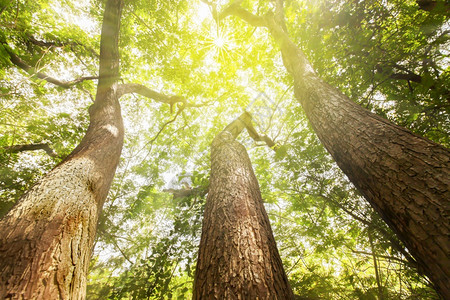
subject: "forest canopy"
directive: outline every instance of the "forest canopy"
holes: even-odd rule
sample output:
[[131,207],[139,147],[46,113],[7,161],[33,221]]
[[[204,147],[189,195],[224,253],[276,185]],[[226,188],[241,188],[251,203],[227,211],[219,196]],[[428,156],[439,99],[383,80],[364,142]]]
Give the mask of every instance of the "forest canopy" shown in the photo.
[[[234,2],[255,15],[263,15],[274,10],[276,1],[227,1],[139,0],[124,2],[118,44],[120,65],[117,82],[135,93],[123,93],[119,100],[125,135],[119,164],[99,218],[87,283],[87,299],[187,299],[191,297],[205,202],[210,178],[210,148],[215,136],[245,111],[252,113],[254,129],[275,142],[272,148],[244,133],[237,139],[248,151],[286,273],[293,291],[301,299],[440,299],[412,254],[344,174],[318,138],[295,94],[296,83],[285,67],[279,46],[267,28],[254,26],[233,15],[222,14]],[[355,103],[389,121],[448,148],[450,127],[449,4],[445,1],[394,0],[390,1],[284,0],[285,28],[294,44],[303,52],[320,78],[341,91]],[[92,0],[77,1],[43,0],[32,1],[0,0],[0,217],[4,216],[25,192],[62,161],[80,144],[90,124],[89,108],[98,96],[101,30],[106,1]]]

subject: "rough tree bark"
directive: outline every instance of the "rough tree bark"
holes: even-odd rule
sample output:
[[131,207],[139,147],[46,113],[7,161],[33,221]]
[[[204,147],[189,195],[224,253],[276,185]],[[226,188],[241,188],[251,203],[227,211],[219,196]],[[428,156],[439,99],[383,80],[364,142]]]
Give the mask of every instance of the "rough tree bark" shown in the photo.
[[86,134],[74,151],[60,164],[34,186],[20,199],[18,203],[0,222],[0,275],[0,299],[81,299],[85,297],[86,275],[96,230],[97,221],[101,208],[106,197],[118,163],[123,143],[123,125],[115,84],[119,73],[118,36],[122,4],[122,0],[108,0],[105,9],[101,41],[100,78],[95,102],[89,110],[90,124]]
[[221,17],[235,15],[255,26],[266,27],[279,46],[286,69],[293,76],[295,96],[302,106],[313,128],[323,144],[350,180],[360,191],[404,243],[418,263],[419,270],[424,272],[430,278],[438,292],[446,299],[450,299],[450,221],[450,151],[438,144],[419,136],[376,115],[354,103],[340,91],[320,79],[303,53],[289,37],[284,22],[283,0],[277,0],[275,12],[271,12],[263,16],[257,16],[240,7],[241,1],[236,1],[222,12]]
[[97,225],[97,221],[108,192],[118,164],[122,148],[124,131],[120,107],[118,99],[126,93],[137,93],[171,105],[177,102],[186,102],[180,97],[171,97],[157,93],[141,85],[131,84],[118,84],[119,72],[119,57],[118,42],[121,12],[123,5],[123,0],[107,0],[101,34],[99,79],[95,101],[89,110],[90,124],[84,138],[72,153],[28,191],[0,222],[0,299],[85,299],[86,277]]
[[253,171],[250,160],[244,146],[234,140],[245,126],[247,114],[245,114],[232,123],[213,140],[211,153],[211,179],[205,209],[200,246],[194,284],[194,299],[293,299],[293,295],[283,268],[265,209],[262,201],[258,183]]

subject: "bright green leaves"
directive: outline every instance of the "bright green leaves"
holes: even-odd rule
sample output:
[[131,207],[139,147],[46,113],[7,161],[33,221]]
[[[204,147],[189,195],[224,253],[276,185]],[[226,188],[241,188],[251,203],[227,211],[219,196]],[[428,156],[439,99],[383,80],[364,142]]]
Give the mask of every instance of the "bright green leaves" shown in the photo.
[[[293,1],[292,5],[287,5],[287,18],[293,19],[288,24],[292,37],[299,42],[301,48],[307,53],[315,68],[327,81],[338,87],[353,100],[368,108],[417,133],[428,137],[445,145],[449,144],[447,136],[444,132],[449,130],[448,113],[448,105],[442,104],[448,97],[448,79],[445,81],[446,55],[444,49],[448,38],[445,32],[445,9],[428,12],[418,8],[416,1],[393,1],[384,3],[379,1],[361,1],[356,4],[337,0],[332,1],[304,1],[302,6]],[[437,127],[446,128],[442,131],[436,131]]]
[[[139,299],[185,299],[191,297],[192,280],[202,216],[204,201],[201,192],[185,197],[178,198],[166,193],[161,193],[153,186],[140,186],[138,193],[134,196],[133,192],[139,185],[128,181],[128,186],[117,186],[112,189],[118,192],[127,191],[120,198],[112,199],[114,206],[107,204],[107,211],[102,218],[100,230],[101,234],[100,238],[102,247],[113,246],[116,253],[119,249],[120,254],[109,257],[106,263],[98,262],[93,266],[91,277],[92,283],[89,287],[88,298],[93,299],[122,299],[126,298]],[[200,173],[194,173],[190,181],[203,183],[205,179]],[[100,284],[106,276],[110,278],[108,284]],[[122,201],[129,204],[129,208],[123,207]],[[117,226],[121,223],[127,225]],[[119,177],[123,175],[119,172]]]
[[288,150],[289,146],[287,145],[283,145],[276,149],[275,160],[279,161],[280,160],[284,159],[287,155]]
[[[8,146],[46,143],[55,152],[58,157],[50,157],[44,150],[40,150],[17,153],[5,150],[0,153],[0,163],[2,171],[0,178],[0,208],[3,204],[16,201],[36,180],[72,151],[81,139],[88,124],[86,104],[77,92],[72,92],[36,93],[37,88],[35,84],[30,86],[25,82],[16,80],[21,77],[16,73],[8,72],[7,78],[2,81],[5,85],[0,100],[0,129],[1,135],[0,149]],[[76,109],[81,108],[81,112]]]
[[[140,83],[165,94],[178,94],[200,107],[188,107],[175,117],[177,110],[134,94],[120,98],[126,134],[122,158],[99,224],[97,247],[92,265],[88,293],[88,299],[189,298],[201,223],[205,191],[209,183],[209,146],[216,134],[246,109],[263,117],[255,117],[255,126],[279,145],[276,152],[249,139],[245,132],[239,138],[249,152],[285,266],[296,293],[305,297],[339,298],[346,299],[375,297],[377,293],[372,253],[379,255],[385,298],[432,297],[429,289],[408,264],[395,244],[396,239],[340,172],[314,134],[292,93],[292,80],[284,68],[279,50],[265,28],[255,28],[232,16],[216,23],[207,5],[198,1],[127,1],[124,10],[120,43],[122,81]],[[442,25],[446,18],[442,11],[426,11],[418,8],[415,1],[352,1],[286,1],[286,19],[291,38],[304,50],[321,76],[358,102],[379,114],[445,145],[449,145],[448,100],[449,69],[445,66],[448,37]],[[103,1],[72,1],[9,1],[10,5],[1,12],[0,39],[9,45],[0,44],[0,182],[0,215],[38,178],[59,161],[40,151],[25,153],[11,153],[1,148],[15,144],[48,143],[61,156],[67,155],[81,139],[88,124],[87,108],[95,91],[95,81],[86,81],[69,90],[56,89],[45,81],[34,78],[12,66],[6,47],[36,69],[62,80],[97,74],[99,34]],[[174,177],[178,181],[179,174],[190,174],[190,187],[204,192],[176,199],[164,191]],[[252,12],[262,14],[272,9],[271,1],[244,1],[243,6]],[[269,96],[268,103],[250,104],[262,92]],[[369,228],[375,243],[372,248],[368,239]]]

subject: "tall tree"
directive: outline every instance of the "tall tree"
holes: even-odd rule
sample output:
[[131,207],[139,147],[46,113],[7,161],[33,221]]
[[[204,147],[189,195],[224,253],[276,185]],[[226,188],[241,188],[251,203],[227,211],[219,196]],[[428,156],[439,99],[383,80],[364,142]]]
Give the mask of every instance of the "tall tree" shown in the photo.
[[222,11],[221,18],[231,15],[237,16],[255,27],[266,27],[280,48],[284,65],[293,78],[295,96],[302,106],[313,128],[323,144],[347,176],[406,245],[419,264],[419,268],[431,279],[439,293],[446,298],[450,298],[450,284],[448,280],[450,273],[449,223],[450,175],[450,151],[440,145],[412,133],[362,108],[337,89],[324,82],[316,73],[304,54],[290,38],[284,20],[283,0],[276,0],[275,9],[262,16],[255,15],[241,6],[243,1],[235,1]]
[[448,116],[450,109],[448,83],[448,72],[443,51],[449,38],[444,24],[448,18],[444,7],[429,12],[419,9],[415,1],[393,1],[388,4],[373,0],[364,1],[356,3],[341,0],[323,1],[311,1],[292,2],[286,6],[286,14],[290,19],[293,13],[303,16],[298,20],[287,24],[290,35],[294,41],[301,41],[301,47],[317,72],[328,83],[337,87],[354,101],[383,117],[420,135],[428,138],[447,147],[450,145],[448,138],[449,127]]
[[[211,178],[204,216],[201,239],[194,284],[193,299],[269,299],[293,299],[293,294],[284,271],[265,209],[262,200],[257,179],[253,171],[251,163],[244,146],[235,140],[242,130],[250,124],[251,118],[248,113],[244,113],[241,117],[234,121],[214,138],[211,148]],[[254,131],[249,127],[249,133],[254,136]]]
[[[138,84],[118,84],[119,74],[119,52],[118,45],[121,13],[123,6],[123,0],[107,0],[105,8],[101,35],[99,79],[95,103],[89,108],[90,122],[89,127],[83,139],[71,154],[28,191],[17,204],[0,222],[1,237],[0,242],[0,298],[24,299],[81,299],[85,297],[86,276],[97,226],[97,221],[111,184],[121,154],[124,132],[119,100],[122,95],[135,92],[162,102],[171,103],[181,101],[179,97],[167,97]],[[16,57],[11,56],[12,62]]]

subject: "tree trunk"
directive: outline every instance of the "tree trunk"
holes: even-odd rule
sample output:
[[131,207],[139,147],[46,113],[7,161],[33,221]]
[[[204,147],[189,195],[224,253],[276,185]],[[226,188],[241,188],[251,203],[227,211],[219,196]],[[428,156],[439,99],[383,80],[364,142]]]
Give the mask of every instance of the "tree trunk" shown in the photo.
[[0,299],[85,299],[86,276],[96,231],[98,217],[110,187],[119,160],[123,142],[123,124],[116,89],[116,80],[119,72],[118,37],[122,4],[122,0],[107,0],[102,30],[100,61],[100,77],[96,99],[90,110],[90,125],[84,138],[74,151],[60,164],[51,171],[26,193],[0,223]]
[[281,42],[284,64],[294,77],[295,96],[302,105],[313,128],[323,144],[333,157],[338,165],[404,243],[419,263],[419,268],[431,279],[439,293],[446,299],[450,299],[450,224],[449,220],[450,210],[450,154],[449,150],[431,141],[421,137],[374,114],[356,104],[337,89],[327,84],[316,75],[300,51],[293,43]]
[[267,27],[281,49],[284,64],[288,72],[293,76],[295,96],[302,106],[313,128],[323,144],[333,157],[338,165],[386,222],[405,244],[419,264],[419,271],[423,271],[432,281],[437,291],[446,299],[450,299],[450,221],[450,151],[442,146],[415,134],[382,118],[359,106],[342,93],[319,78],[302,52],[289,38],[283,26],[281,0],[277,0],[278,8],[275,15],[269,14],[264,17],[257,17],[235,5],[229,8],[225,15],[234,14],[254,25]]
[[258,183],[253,171],[250,160],[243,145],[234,140],[244,127],[244,123],[239,119],[230,125],[214,139],[212,144],[211,165],[211,180],[205,209],[200,247],[195,276],[193,299],[293,299],[293,295],[283,268],[265,209],[262,201]]

